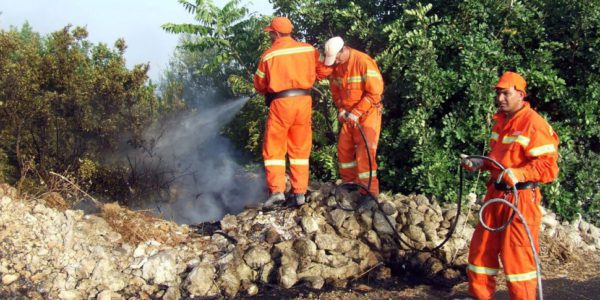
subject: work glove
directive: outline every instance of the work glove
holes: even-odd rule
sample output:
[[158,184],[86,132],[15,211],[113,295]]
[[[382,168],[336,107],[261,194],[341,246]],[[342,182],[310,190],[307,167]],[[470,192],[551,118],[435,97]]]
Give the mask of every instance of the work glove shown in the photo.
[[461,165],[467,170],[472,172],[476,172],[479,171],[484,164],[483,159],[479,158],[468,158],[468,156],[464,154],[460,154],[461,160]]
[[339,123],[343,123],[346,119],[348,112],[344,109],[340,109],[338,115],[338,119]]
[[359,116],[356,115],[352,113],[348,113],[346,117],[346,122],[350,124],[348,125],[355,126],[359,123],[358,122]]
[[513,187],[518,183],[524,181],[524,175],[522,170],[518,168],[506,168],[500,175],[498,179],[498,183],[500,180],[504,181],[507,186],[512,188]]

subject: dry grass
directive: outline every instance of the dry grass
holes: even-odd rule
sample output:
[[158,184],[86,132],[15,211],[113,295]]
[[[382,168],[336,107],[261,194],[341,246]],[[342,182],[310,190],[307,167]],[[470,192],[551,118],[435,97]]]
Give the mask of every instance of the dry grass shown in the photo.
[[41,198],[44,202],[47,207],[53,208],[63,212],[71,207],[70,206],[58,192],[48,192],[41,195]]
[[128,242],[134,244],[145,241],[151,240],[155,240],[161,243],[169,245],[175,245],[185,240],[188,236],[189,230],[185,227],[179,226],[173,222],[168,221],[155,217],[144,211],[132,211],[126,208],[120,206],[116,203],[108,203],[101,206],[103,217],[116,232],[120,233],[123,239]]
[[[47,206],[64,212],[85,197],[89,198],[101,211],[102,216],[114,230],[120,234],[124,241],[134,244],[150,240],[154,240],[167,245],[175,245],[185,240],[189,235],[189,229],[177,225],[177,224],[153,216],[145,211],[132,211],[116,203],[103,203],[97,200],[79,187],[74,178],[56,173],[50,171],[50,176],[47,183],[48,191],[32,198],[41,198]],[[72,200],[68,201],[61,195],[65,195]]]
[[16,198],[17,196],[17,190],[8,184],[6,183],[0,183],[0,195],[5,195],[12,198]]

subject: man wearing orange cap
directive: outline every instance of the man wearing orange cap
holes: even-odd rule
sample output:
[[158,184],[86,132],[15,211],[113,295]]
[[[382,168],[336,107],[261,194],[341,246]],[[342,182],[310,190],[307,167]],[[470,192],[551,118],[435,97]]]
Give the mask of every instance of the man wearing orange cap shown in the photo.
[[[496,85],[496,103],[499,111],[494,115],[495,124],[492,129],[490,140],[491,151],[488,155],[507,169],[503,172],[488,162],[477,158],[462,159],[462,166],[471,171],[485,170],[490,171],[491,176],[487,184],[488,189],[484,201],[495,198],[504,198],[508,201],[514,203],[512,186],[518,190],[518,208],[525,218],[533,237],[535,246],[539,254],[538,235],[542,216],[540,210],[541,194],[537,184],[550,182],[556,178],[559,170],[557,163],[558,153],[558,137],[546,120],[536,113],[524,99],[526,95],[526,80],[515,72],[505,72]],[[501,259],[511,299],[536,299],[537,277],[536,266],[524,226],[516,217],[502,232],[489,232],[478,224],[472,237],[467,271],[469,280],[469,293],[478,299],[492,299],[495,288],[495,276],[499,270],[499,258]],[[512,213],[512,209],[500,203],[494,203],[485,208],[482,220],[493,229],[503,225]]]
[[332,71],[319,62],[320,53],[312,46],[306,43],[295,41],[291,36],[293,26],[287,17],[274,17],[270,25],[263,29],[268,32],[273,45],[262,54],[254,78],[254,86],[258,93],[264,95],[269,107],[269,115],[267,121],[262,153],[265,165],[267,185],[270,192],[270,197],[265,203],[265,207],[270,207],[284,202],[286,159],[286,152],[289,160],[292,190],[297,205],[304,205],[309,175],[309,159],[312,143],[311,115],[312,109],[312,102],[310,91],[316,79],[322,79]]
[[[379,193],[379,182],[377,178],[377,165],[375,159],[381,127],[382,110],[381,97],[384,86],[380,71],[375,61],[369,55],[344,45],[342,37],[335,37],[328,40],[325,44],[325,65],[335,67],[329,79],[331,92],[334,104],[338,110],[338,116],[341,126],[337,145],[339,170],[343,182],[358,182],[367,186],[371,176],[370,192],[377,197]],[[357,124],[361,126],[368,142],[369,154],[368,154]]]

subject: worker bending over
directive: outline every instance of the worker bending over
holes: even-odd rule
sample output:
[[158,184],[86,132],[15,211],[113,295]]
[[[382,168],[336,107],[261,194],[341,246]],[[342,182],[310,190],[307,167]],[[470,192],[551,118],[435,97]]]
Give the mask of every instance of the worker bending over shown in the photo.
[[[379,182],[377,176],[376,154],[381,128],[382,110],[381,97],[384,87],[382,76],[376,62],[368,55],[345,45],[342,37],[334,37],[325,42],[325,66],[333,66],[333,71],[329,78],[333,102],[338,111],[338,119],[341,125],[337,148],[339,172],[343,182],[356,182],[367,186],[371,172],[372,179],[370,191],[376,198],[379,193]],[[361,126],[368,142],[369,156],[357,125]],[[371,170],[369,164],[369,159],[371,163]]]

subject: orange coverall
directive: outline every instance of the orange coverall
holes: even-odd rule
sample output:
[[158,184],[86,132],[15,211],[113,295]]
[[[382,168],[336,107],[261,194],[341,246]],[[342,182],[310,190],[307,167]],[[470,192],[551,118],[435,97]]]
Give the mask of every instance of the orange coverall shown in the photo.
[[[271,193],[285,192],[285,184],[286,152],[290,162],[292,192],[298,194],[306,192],[309,178],[309,159],[312,143],[311,115],[312,109],[312,100],[310,95],[304,95],[276,99],[270,104],[269,115],[267,121],[262,153],[265,165],[267,185]],[[262,55],[254,76],[254,87],[261,94],[281,92],[290,89],[310,89],[317,78],[321,79],[325,77],[331,72],[331,68],[326,67],[319,61],[320,53],[311,45],[296,41],[290,37],[280,37]]]
[[[469,264],[467,270],[469,281],[469,293],[479,299],[492,299],[496,284],[495,277],[499,270],[498,256],[501,259],[511,299],[535,299],[537,286],[536,266],[525,229],[517,215],[504,231],[494,233],[486,230],[478,223],[470,243]],[[559,169],[557,164],[558,152],[558,137],[546,120],[532,109],[528,102],[524,102],[524,107],[511,118],[507,120],[504,113],[497,113],[493,116],[496,122],[492,130],[491,139],[491,151],[488,156],[494,159],[507,168],[519,168],[524,172],[524,181],[546,183],[556,179]],[[539,253],[538,235],[542,216],[540,210],[541,194],[539,188],[518,190],[519,201],[517,207],[523,215],[532,234],[537,253]],[[485,209],[483,219],[487,225],[493,228],[499,227],[506,222],[512,211],[509,207],[500,203],[493,203]],[[483,202],[493,198],[506,198],[508,202],[513,202],[513,195],[511,191],[497,190],[493,185],[501,171],[486,162],[482,168],[491,171],[491,177],[487,184],[488,190]]]
[[330,76],[330,87],[334,103],[339,111],[344,110],[360,117],[358,121],[362,128],[369,145],[370,158],[368,157],[362,137],[358,128],[346,122],[342,124],[339,135],[337,148],[338,154],[339,171],[343,182],[358,182],[367,186],[369,179],[369,159],[371,160],[372,170],[372,179],[370,191],[375,195],[379,195],[379,183],[377,176],[376,152],[381,129],[382,106],[380,102],[384,86],[380,71],[375,61],[365,53],[350,48],[350,55],[347,62],[336,66]]

